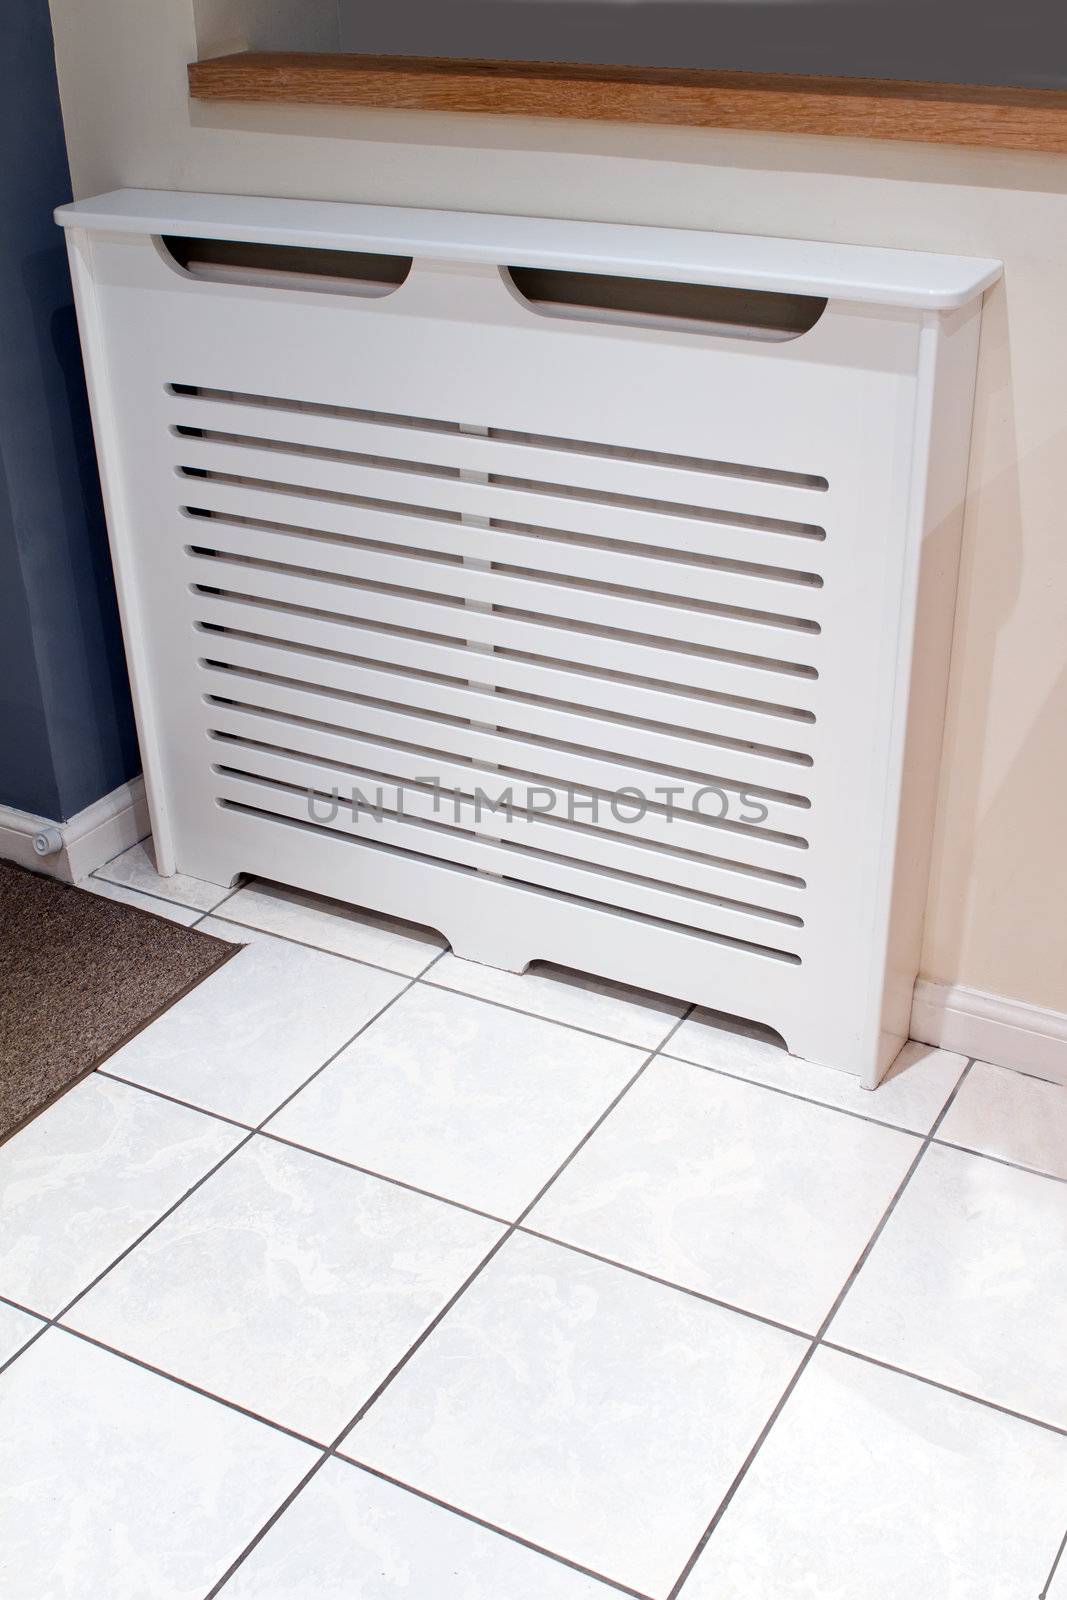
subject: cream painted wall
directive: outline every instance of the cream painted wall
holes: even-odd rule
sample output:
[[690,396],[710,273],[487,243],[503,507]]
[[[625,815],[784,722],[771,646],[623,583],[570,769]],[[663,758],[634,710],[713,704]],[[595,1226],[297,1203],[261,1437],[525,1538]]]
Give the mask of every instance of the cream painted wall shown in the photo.
[[[271,50],[327,51],[340,49],[340,22],[338,0],[191,0],[198,55],[203,57],[220,55],[248,49]],[[180,0],[177,10],[181,13],[186,0]]]
[[124,185],[342,199],[715,228],[1002,257],[1007,277],[990,297],[985,321],[948,719],[924,956],[925,976],[1067,1012],[1067,483],[1067,157],[943,149],[931,146],[689,130],[321,108],[195,105],[186,98],[184,68],[197,51],[190,0],[50,0],[75,194],[86,195]]

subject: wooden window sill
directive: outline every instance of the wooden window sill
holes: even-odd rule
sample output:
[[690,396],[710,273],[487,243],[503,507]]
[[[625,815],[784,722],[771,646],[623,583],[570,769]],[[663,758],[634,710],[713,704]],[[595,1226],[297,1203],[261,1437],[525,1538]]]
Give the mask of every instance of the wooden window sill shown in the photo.
[[1036,151],[1067,152],[1067,91],[847,78],[525,62],[499,62],[421,57],[246,52],[194,62],[188,68],[190,93],[193,99],[340,105],[605,120],[916,141]]

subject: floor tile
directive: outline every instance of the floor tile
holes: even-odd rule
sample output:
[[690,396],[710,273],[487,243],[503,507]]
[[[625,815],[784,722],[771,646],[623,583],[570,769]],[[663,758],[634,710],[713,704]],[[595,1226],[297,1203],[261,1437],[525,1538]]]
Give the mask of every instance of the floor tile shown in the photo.
[[461,1298],[342,1446],[344,1453],[599,1573],[656,1597],[665,1597],[800,1361],[806,1344],[794,1336],[533,1238],[515,1234]]
[[6,1363],[38,1333],[43,1325],[41,1320],[3,1302],[0,1302],[0,1365]]
[[772,1041],[766,1030],[728,1025],[712,1013],[699,1012],[682,1024],[670,1041],[666,1054],[762,1083],[922,1134],[930,1130],[967,1064],[964,1057],[913,1042],[904,1046],[883,1082],[873,1092],[862,1087],[855,1076],[792,1057]]
[[611,1600],[611,1591],[601,1584],[521,1545],[335,1458],[320,1470],[226,1585],[223,1600],[428,1600]]
[[444,940],[432,932],[280,885],[257,881],[235,894],[222,909],[225,918],[352,958],[362,960],[408,976],[415,976],[424,970],[445,946]]
[[917,1137],[853,1118],[685,1063],[661,1058],[653,1062],[530,1214],[528,1227],[808,1332],[816,1333],[920,1148]]
[[222,937],[249,939],[247,946],[108,1060],[109,1071],[252,1125],[262,1120],[406,985],[403,978],[263,934],[246,933],[211,917],[200,925],[203,931]]
[[90,876],[76,886],[100,897],[134,906],[171,921],[188,927],[199,921],[203,914],[200,909],[168,900],[101,878]]
[[1067,1187],[1051,1180],[946,1147],[931,1145],[828,1331],[829,1340],[1041,1420],[1067,1428],[1067,1385],[1064,1378],[1064,1352],[1067,1348]]
[[48,1316],[58,1312],[242,1139],[241,1130],[98,1074],[91,1074],[0,1148],[0,1293]]
[[260,1137],[244,1147],[72,1310],[70,1326],[323,1443],[331,1442],[501,1235],[501,1227],[445,1204]]
[[[1055,1555],[1050,1563],[1051,1579],[1046,1590],[1042,1596],[1042,1600],[1067,1600],[1067,1546],[1059,1554],[1058,1562]],[[1067,1535],[1061,1534],[1061,1540]],[[1053,1562],[1055,1566],[1053,1571]]]
[[1067,1494],[1067,1438],[846,1356],[822,1348],[804,1372],[682,1592],[682,1600],[927,1600],[1036,1600],[1061,1537]]
[[499,1216],[514,1218],[532,1199],[641,1064],[642,1052],[464,996],[420,985],[412,989],[270,1123],[274,1133]]
[[11,1600],[200,1600],[316,1460],[311,1448],[57,1329],[46,1333],[0,1376],[0,1485],[0,1593]]
[[1042,1173],[1067,1180],[1067,1086],[1038,1080],[1004,1068],[979,1062],[973,1066],[938,1133],[939,1140],[1016,1163]]
[[687,1006],[683,1004],[585,975],[554,968],[515,974],[448,955],[436,964],[428,979],[430,983],[510,1006],[556,1021],[606,1035],[651,1051],[660,1045]]
[[162,878],[156,870],[154,847],[151,839],[145,839],[95,871],[94,877],[195,908],[202,912],[213,909],[229,894],[228,889],[179,873]]

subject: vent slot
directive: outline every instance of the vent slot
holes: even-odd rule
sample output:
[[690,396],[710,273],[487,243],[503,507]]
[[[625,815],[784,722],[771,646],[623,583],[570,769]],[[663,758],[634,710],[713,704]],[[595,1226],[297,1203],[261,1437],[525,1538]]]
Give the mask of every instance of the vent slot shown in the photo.
[[701,332],[775,342],[796,338],[813,328],[827,307],[827,299],[812,296],[551,269],[510,266],[505,270],[517,294],[537,311],[554,316],[608,321],[628,325]]
[[288,288],[379,297],[392,293],[408,278],[413,260],[408,257],[251,242],[165,235],[160,241],[166,256],[189,276],[205,281],[284,289]]
[[[541,450],[561,451],[604,460],[675,469],[749,481],[825,492],[830,487],[825,476],[754,465],[733,463],[637,447],[486,427],[483,437],[503,443]],[[255,394],[173,383],[167,385],[167,393],[182,397],[195,397],[224,412],[226,408],[259,409],[270,412],[384,426],[433,435],[462,435],[465,423],[323,404],[310,400]]]

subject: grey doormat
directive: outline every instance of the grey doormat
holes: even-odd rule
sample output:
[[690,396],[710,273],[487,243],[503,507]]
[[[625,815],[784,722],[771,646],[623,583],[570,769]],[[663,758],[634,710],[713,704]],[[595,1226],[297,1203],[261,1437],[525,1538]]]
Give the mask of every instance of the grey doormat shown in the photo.
[[233,955],[239,947],[128,905],[107,899],[0,861],[0,1141],[6,1138]]

